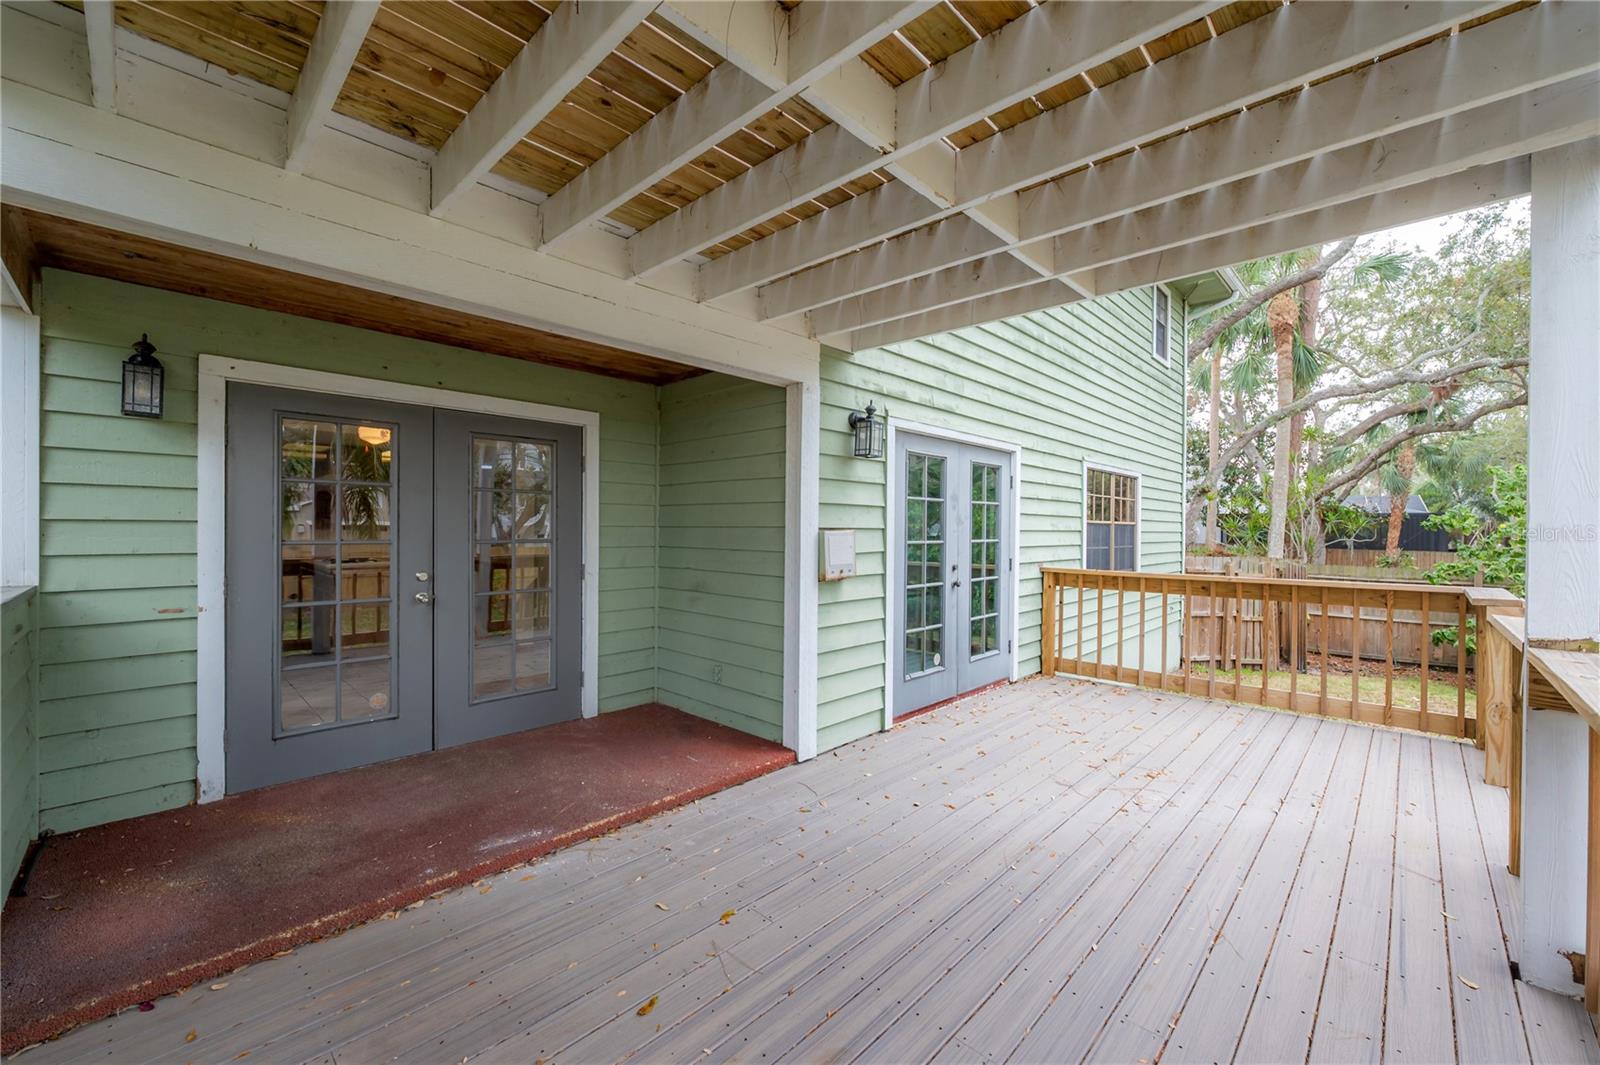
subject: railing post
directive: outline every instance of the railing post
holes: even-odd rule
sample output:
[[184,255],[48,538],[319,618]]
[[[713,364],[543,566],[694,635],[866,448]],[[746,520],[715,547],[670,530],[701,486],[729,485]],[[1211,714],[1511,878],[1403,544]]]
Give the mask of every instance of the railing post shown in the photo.
[[1513,701],[1517,698],[1521,683],[1520,668],[1516,661],[1517,647],[1496,626],[1493,620],[1496,616],[1518,616],[1523,611],[1522,601],[1510,592],[1500,588],[1475,588],[1466,590],[1466,598],[1475,610],[1477,626],[1476,677],[1477,699],[1475,741],[1484,751],[1484,778],[1486,783],[1502,787],[1510,786],[1514,769],[1512,759]]
[[1057,586],[1055,577],[1049,569],[1041,570],[1043,600],[1042,605],[1041,638],[1041,672],[1046,676],[1054,676],[1056,671],[1056,659],[1058,643],[1056,601],[1057,603]]

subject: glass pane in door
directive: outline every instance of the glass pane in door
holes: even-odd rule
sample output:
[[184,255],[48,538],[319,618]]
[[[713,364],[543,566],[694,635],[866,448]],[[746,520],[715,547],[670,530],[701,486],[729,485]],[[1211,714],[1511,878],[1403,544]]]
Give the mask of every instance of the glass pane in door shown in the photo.
[[280,416],[278,422],[278,530],[280,622],[277,652],[278,684],[275,735],[393,716],[392,691],[391,619],[393,615],[391,470],[396,448],[395,426]]
[[944,504],[945,461],[943,457],[912,453],[907,455],[905,498],[906,530],[905,536],[907,569],[904,589],[904,674],[908,678],[943,666],[944,592],[943,572],[945,537]]
[[996,652],[999,648],[1000,533],[1000,484],[1001,470],[998,466],[974,462],[971,466],[969,589],[969,632],[970,654],[974,657]]
[[473,598],[471,614],[471,700],[475,702],[551,687],[553,579],[556,564],[553,526],[555,443],[476,436],[472,437],[469,503],[471,507]]

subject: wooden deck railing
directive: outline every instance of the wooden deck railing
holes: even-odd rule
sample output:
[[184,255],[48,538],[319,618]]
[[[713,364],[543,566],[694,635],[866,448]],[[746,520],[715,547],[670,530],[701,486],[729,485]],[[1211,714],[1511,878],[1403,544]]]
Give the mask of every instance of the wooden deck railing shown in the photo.
[[[1067,673],[1460,737],[1475,737],[1477,725],[1467,619],[1477,614],[1462,587],[1208,574],[1153,574],[1044,567],[1042,665],[1045,674]],[[1432,633],[1454,628],[1447,668],[1440,668],[1437,653],[1422,653],[1414,669],[1396,668],[1397,631],[1409,618],[1419,631],[1416,641],[1424,652],[1433,647]],[[1415,673],[1415,705],[1410,705],[1411,673]],[[1408,696],[1397,700],[1397,678]]]

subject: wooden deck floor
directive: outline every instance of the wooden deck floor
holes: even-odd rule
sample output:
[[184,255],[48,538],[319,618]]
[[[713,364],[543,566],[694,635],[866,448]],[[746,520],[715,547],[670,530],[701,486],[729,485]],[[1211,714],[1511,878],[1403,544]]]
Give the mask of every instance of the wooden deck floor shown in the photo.
[[958,703],[870,739],[341,935],[27,1051],[28,1065],[57,1061],[594,1061],[1333,1061],[1599,1062],[1593,1028],[1577,1003],[1512,981],[1506,957],[1516,955],[1515,882],[1503,873],[1506,792],[1482,785],[1480,755],[1469,746],[1321,719],[1058,679],[1037,679]]

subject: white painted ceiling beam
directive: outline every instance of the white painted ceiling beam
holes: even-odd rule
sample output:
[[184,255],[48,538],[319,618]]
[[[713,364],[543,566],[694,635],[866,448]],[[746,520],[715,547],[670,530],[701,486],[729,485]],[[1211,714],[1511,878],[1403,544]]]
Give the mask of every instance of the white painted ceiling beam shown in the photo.
[[940,333],[1070,304],[1082,298],[1069,286],[1054,280],[1043,280],[1005,292],[917,314],[850,333],[847,338],[837,338],[846,350],[857,351],[913,340]]
[[[773,84],[731,61],[722,65],[542,204],[542,243],[549,244],[602,217],[720,143],[746,125],[817,82],[841,74],[840,67],[859,63],[855,56],[928,8],[930,0],[912,2],[820,4],[787,22],[761,19],[769,50],[776,39],[785,59],[767,66],[743,53],[749,50],[720,42],[768,77],[783,75]],[[662,5],[664,16],[699,39],[713,37],[703,20],[715,5],[692,2]],[[743,9],[761,5],[740,4],[740,20],[750,17]]]
[[1527,194],[1531,185],[1528,159],[1524,157],[1452,174],[1448,176],[1240,230],[1225,235],[1119,263],[1095,271],[1097,288],[1104,293],[1126,290],[1344,238],[1354,234],[1370,233],[1492,204]]
[[966,302],[978,297],[1036,284],[1041,280],[1032,267],[1004,251],[994,255],[928,274],[914,281],[854,297],[813,311],[810,316],[812,332],[827,344],[845,340],[844,334],[918,313]]
[[[799,313],[1006,250],[1006,243],[966,215],[956,215],[865,249],[856,254],[837,257],[759,288],[760,318],[769,319]],[[895,274],[903,263],[916,263],[915,272],[908,277]],[[721,258],[701,269],[702,280],[709,278]],[[772,241],[800,227],[793,227],[767,239]],[[845,210],[847,204],[833,210]]]
[[[1600,4],[1551,4],[1519,12],[1481,28],[1432,43],[1395,58],[1311,88],[1295,96],[1207,126],[1044,185],[1020,196],[1020,242],[1071,230],[1375,138],[1566,77],[1600,68]],[[906,235],[863,250],[872,267],[854,265],[850,257],[796,274],[761,288],[762,316],[793,314],[863,291],[864,286],[882,287],[999,250],[1000,243],[970,242],[961,258],[938,257],[925,239],[912,248]],[[725,257],[714,268],[726,272],[737,266]],[[985,207],[1008,202],[1015,193],[985,203]],[[987,229],[1005,236],[1004,229],[991,224]],[[1077,265],[1064,255],[1062,265]]]
[[654,0],[615,0],[611,2],[573,2],[561,4],[500,75],[440,149],[433,165],[432,213],[438,215],[447,211],[451,203],[502,159],[515,144],[546,117],[600,64],[655,7]]
[[287,130],[284,169],[296,172],[302,171],[311,145],[329,117],[379,7],[378,0],[331,0],[325,6],[300,73],[287,113]]
[[85,0],[83,9],[88,51],[92,101],[96,107],[105,110],[115,110],[115,20],[112,0]]
[[[1258,231],[1267,223],[1435,180],[1600,134],[1600,75],[1589,74],[1403,131],[1390,137],[1354,146],[1056,237],[1055,260],[1084,273],[1128,259],[1151,259],[1240,230]],[[873,323],[861,313],[914,305],[931,290],[926,276],[810,311],[814,334],[824,336]],[[970,298],[1017,288],[1015,278],[993,269],[967,275],[970,264],[932,275],[958,278]],[[1106,292],[1105,272],[1087,274],[1097,291]],[[1183,270],[1168,277],[1200,272]]]
[[[1016,126],[957,154],[955,201],[945,209],[931,208],[923,223],[966,209],[1188,125],[1339,70],[1493,8],[1494,3],[1425,1],[1402,6],[1338,2],[1292,5]],[[774,280],[767,268],[788,264],[790,273],[815,264],[804,260],[763,261],[764,268],[739,274],[760,242],[718,259],[723,285],[746,287]],[[857,248],[867,247],[897,232],[862,228],[854,233]],[[800,223],[792,229],[822,225],[831,211]]]
[[1126,149],[1330,74],[1500,6],[1494,3],[1419,1],[1402,5],[1364,3],[1359,0],[1291,5],[1003,132],[960,153],[957,180],[961,202],[979,202]]
[[1021,195],[1022,238],[1031,240],[1063,233],[1426,122],[1600,68],[1600,4],[1558,2],[1524,10],[1467,33],[1454,35],[1353,73],[1316,85],[1294,96],[1212,124],[1030,190]]
[[1336,151],[1055,237],[1056,261],[1074,270],[1093,269],[1290,216],[1600,135],[1600,75],[1588,74]]
[[[1204,16],[1216,4],[1159,0],[1114,3],[1045,3],[896,88],[899,143],[914,146],[943,137],[1053,86],[1083,70],[1103,63],[1143,43]],[[982,112],[974,115],[974,101],[982,101]]]
[[[1101,293],[1113,293],[1216,269],[1253,259],[1485,206],[1527,194],[1530,187],[1530,161],[1525,157],[1479,168],[1311,212],[1110,266],[1095,272],[1096,286]],[[1058,283],[1042,282],[858,330],[845,337],[830,337],[851,352],[916,339],[935,333],[1071,303],[1079,297],[1069,288]]]
[[[1020,86],[1040,87],[1102,62],[1195,17],[1197,4],[1145,3],[1132,5],[1065,5],[1105,7],[1107,11],[1070,20],[1058,14],[1036,21],[1037,10],[1018,20],[1044,32],[1071,27],[1082,30],[1079,36],[1052,39],[1048,48],[1036,45],[1021,32],[1009,35],[1001,48],[986,50],[990,62],[1011,62],[1014,68],[988,86],[988,95],[976,91],[981,79],[962,75],[974,95],[959,100],[932,87],[956,56],[914,78],[920,89],[904,97],[858,60],[839,69],[806,92],[805,98],[872,150],[840,152],[830,172],[812,159],[807,181],[796,185],[787,178],[799,168],[797,157],[807,142],[795,145],[637,235],[632,261],[642,274],[696,252],[882,166],[930,197],[929,219],[953,209],[955,152],[937,138],[1015,102]],[[756,76],[770,65],[759,47],[759,29],[753,16],[732,10],[724,15],[735,28],[725,32],[721,53]],[[920,98],[924,109],[915,142],[900,136],[898,108],[903,99],[914,106]],[[794,14],[802,16],[810,5],[802,4]],[[818,4],[823,9],[852,5]]]
[[836,168],[843,162],[864,174],[874,168],[881,156],[843,127],[833,123],[629,238],[630,266],[636,276],[645,276],[736,234],[775,213],[763,205],[782,202],[779,212],[834,189]]

